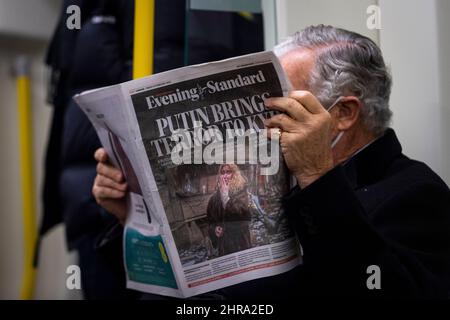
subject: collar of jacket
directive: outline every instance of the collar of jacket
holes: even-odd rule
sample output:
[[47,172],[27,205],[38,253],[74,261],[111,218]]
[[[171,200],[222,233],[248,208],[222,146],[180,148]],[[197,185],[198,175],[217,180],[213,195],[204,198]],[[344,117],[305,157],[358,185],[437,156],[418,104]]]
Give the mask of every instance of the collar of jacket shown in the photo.
[[388,128],[384,134],[350,159],[350,160],[343,165],[346,174],[353,188],[357,189],[363,186],[371,184],[379,180],[383,174],[395,158],[401,155],[402,151],[402,148],[393,129]]

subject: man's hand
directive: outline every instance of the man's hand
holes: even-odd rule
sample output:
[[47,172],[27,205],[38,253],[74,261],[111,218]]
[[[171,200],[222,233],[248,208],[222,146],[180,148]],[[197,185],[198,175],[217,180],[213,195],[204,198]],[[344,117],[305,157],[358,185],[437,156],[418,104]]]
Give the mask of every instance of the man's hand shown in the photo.
[[112,166],[108,161],[108,156],[106,152],[102,147],[95,152],[94,158],[98,161],[97,168],[97,173],[92,190],[92,192],[98,204],[116,217],[122,224],[125,222],[127,210],[126,195],[127,189],[127,185],[124,179],[123,173],[118,169]]
[[281,128],[280,146],[287,165],[290,170],[295,176],[301,188],[305,188],[333,168],[333,162],[331,146],[331,116],[320,103],[314,95],[306,91],[293,91],[286,97],[270,98],[265,101],[266,106],[271,109],[280,111],[284,113],[273,116],[265,122],[266,126],[270,128]]

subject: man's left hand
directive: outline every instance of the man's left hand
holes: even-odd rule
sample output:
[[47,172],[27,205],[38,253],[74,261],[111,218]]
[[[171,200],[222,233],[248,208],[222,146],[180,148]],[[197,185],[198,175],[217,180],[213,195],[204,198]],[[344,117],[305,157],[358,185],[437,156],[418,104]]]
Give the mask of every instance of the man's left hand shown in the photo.
[[299,186],[304,188],[311,184],[334,167],[331,146],[331,117],[329,113],[321,104],[314,95],[307,91],[291,91],[288,97],[278,97],[265,100],[265,105],[270,109],[277,110],[284,113],[276,115],[265,121],[265,125],[270,128],[281,128],[280,144],[287,166],[297,179]]

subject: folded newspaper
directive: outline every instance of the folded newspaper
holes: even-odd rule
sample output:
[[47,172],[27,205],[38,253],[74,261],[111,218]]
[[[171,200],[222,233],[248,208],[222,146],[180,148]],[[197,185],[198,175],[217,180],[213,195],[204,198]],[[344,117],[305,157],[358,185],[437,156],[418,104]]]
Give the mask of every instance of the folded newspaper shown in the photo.
[[124,259],[128,287],[145,292],[176,297],[188,297],[247,281],[286,272],[301,263],[300,246],[286,219],[281,202],[282,196],[288,192],[290,177],[280,154],[277,135],[267,138],[263,121],[276,113],[264,107],[264,99],[273,96],[285,96],[289,89],[289,83],[274,52],[263,52],[216,62],[186,67],[112,86],[89,91],[76,96],[75,100],[91,121],[113,164],[123,171],[129,186],[127,219],[123,237]]

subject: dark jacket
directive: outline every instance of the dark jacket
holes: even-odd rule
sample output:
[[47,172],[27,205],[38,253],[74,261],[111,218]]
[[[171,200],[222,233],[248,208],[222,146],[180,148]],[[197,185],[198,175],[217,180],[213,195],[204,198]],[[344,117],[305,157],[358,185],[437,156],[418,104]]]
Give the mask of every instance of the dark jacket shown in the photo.
[[[223,206],[220,191],[216,191],[211,197],[208,203],[207,210],[207,214],[209,226],[209,236],[214,247],[218,249],[219,256],[233,253],[239,251],[251,248],[250,229],[251,213],[249,207],[249,195],[246,187],[242,190],[231,195],[229,200],[225,206]],[[223,236],[217,238],[215,230],[217,226],[223,227]]]
[[[295,186],[285,198],[285,204],[291,224],[300,239],[304,253],[302,265],[286,273],[239,284],[192,298],[272,301],[277,300],[302,301],[297,299],[303,297],[321,296],[369,298],[448,298],[450,285],[450,189],[429,167],[402,154],[401,146],[393,130],[388,129],[386,133],[343,165],[338,166],[303,190]],[[374,273],[367,268],[373,265],[380,267],[381,290],[367,288],[367,280]],[[143,299],[161,298],[154,295],[144,294]]]
[[[249,282],[220,290],[221,294],[229,298],[244,298],[290,299],[300,296],[323,295],[369,297],[415,297],[444,298],[449,296],[450,266],[450,190],[440,178],[426,165],[405,156],[393,130],[389,129],[383,136],[356,155],[344,165],[335,168],[303,190],[296,187],[287,195],[285,203],[291,223],[298,235],[304,251],[304,265],[281,275]],[[373,264],[380,268],[381,290],[368,290],[366,283],[368,277],[367,268]]]
[[[118,83],[131,78],[131,68],[133,33],[134,1],[126,0],[64,0],[60,20],[53,37],[46,61],[52,71],[51,76],[50,101],[54,108],[51,131],[46,156],[44,193],[43,191],[44,213],[40,231],[41,237],[57,223],[64,221],[68,248],[77,249],[78,253],[84,299],[99,299],[128,298],[128,293],[125,289],[125,279],[121,251],[110,251],[108,255],[100,255],[95,252],[95,245],[100,234],[117,220],[98,205],[92,195],[92,187],[96,172],[96,162],[93,157],[95,150],[101,146],[96,132],[85,115],[72,99],[73,95],[84,90]],[[70,5],[79,5],[81,12],[81,30],[69,30],[66,25],[67,14],[65,9]]]
[[[94,1],[79,0],[75,1],[64,1],[61,17],[50,46],[46,62],[51,67],[52,75],[50,101],[54,106],[54,114],[47,152],[43,200],[44,204],[44,216],[39,233],[43,234],[60,221],[64,221],[69,249],[77,248],[87,235],[94,235],[98,233],[108,224],[114,222],[112,217],[97,205],[91,193],[92,186],[96,173],[96,162],[93,158],[94,151],[101,146],[94,129],[84,114],[71,98],[75,94],[84,90],[117,83],[131,78],[131,70],[133,27],[134,5],[132,1],[120,0],[107,1],[103,0]],[[80,6],[82,21],[81,30],[71,30],[66,27],[66,8],[72,4]]]

